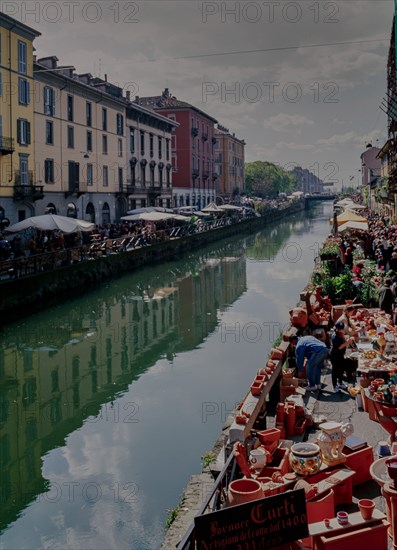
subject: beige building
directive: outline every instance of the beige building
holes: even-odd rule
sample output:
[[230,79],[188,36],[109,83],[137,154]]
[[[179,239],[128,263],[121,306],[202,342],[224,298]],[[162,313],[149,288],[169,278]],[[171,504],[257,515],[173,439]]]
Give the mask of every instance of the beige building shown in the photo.
[[59,67],[56,56],[39,59],[35,64],[35,77],[36,173],[44,188],[44,199],[36,202],[36,215],[50,211],[63,215],[85,219],[99,223],[114,222],[128,210],[128,189],[126,185],[126,147],[125,116],[126,100],[123,96],[122,89],[103,80],[93,78],[90,74],[76,75],[74,67]]
[[245,141],[237,138],[234,133],[232,135],[228,129],[218,124],[217,128],[215,128],[215,135],[216,141],[214,151],[214,155],[215,171],[217,175],[217,180],[216,184],[217,190],[217,194],[223,198],[230,198],[235,195],[241,194],[244,190]]
[[150,109],[141,106],[135,103],[130,103],[127,108],[126,125],[128,156],[127,183],[131,188],[130,205],[132,209],[150,206],[172,208],[172,178],[171,147],[172,133],[180,124]]

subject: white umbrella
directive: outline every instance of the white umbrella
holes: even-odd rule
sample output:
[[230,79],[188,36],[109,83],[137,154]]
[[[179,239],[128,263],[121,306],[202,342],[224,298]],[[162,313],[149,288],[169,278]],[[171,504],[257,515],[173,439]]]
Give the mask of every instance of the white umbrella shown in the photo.
[[155,212],[145,212],[138,214],[128,215],[120,218],[121,220],[128,221],[141,221],[156,222],[163,221],[171,219],[175,219],[175,214],[170,214],[162,212],[158,212],[154,211]]
[[78,219],[62,216],[51,214],[45,214],[45,215],[30,217],[7,228],[6,231],[11,233],[22,231],[31,228],[35,228],[46,231],[51,230],[59,230],[65,233],[73,233],[77,231],[91,231],[95,228],[95,224],[93,223]]
[[224,204],[226,205],[220,205],[218,208],[222,210],[227,210],[240,211],[243,209],[240,207],[228,204]]
[[202,212],[222,212],[222,210],[213,202],[211,203],[209,203],[206,207],[201,209]]
[[350,204],[345,206],[346,209],[351,210],[356,210],[365,209],[366,207],[366,205],[362,205],[353,203]]
[[142,207],[144,208],[139,208],[128,211],[127,210],[127,215],[132,215],[144,213],[157,212],[165,212],[172,213],[173,211],[174,210],[164,208],[162,207]]
[[349,221],[338,227],[338,232],[341,233],[347,230],[357,230],[368,231],[368,223],[365,222]]

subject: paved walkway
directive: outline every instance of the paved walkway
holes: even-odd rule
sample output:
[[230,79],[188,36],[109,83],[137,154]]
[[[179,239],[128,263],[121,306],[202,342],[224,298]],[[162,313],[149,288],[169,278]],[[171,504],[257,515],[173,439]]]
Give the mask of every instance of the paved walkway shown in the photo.
[[[331,373],[331,368],[325,368],[322,374],[322,391],[308,392],[304,397],[305,405],[313,414],[316,423],[323,421],[350,422],[354,425],[354,434],[363,438],[373,447],[375,459],[377,458],[377,446],[379,441],[387,439],[388,435],[379,424],[369,419],[368,414],[357,407],[357,401],[346,390],[336,394],[332,392]],[[188,528],[195,515],[200,507],[202,499],[212,485],[212,480],[206,472],[192,477],[181,501],[181,512],[172,526],[167,533],[161,550],[172,550],[181,539]],[[377,508],[384,512],[384,501],[381,496],[380,489],[377,483],[371,480],[353,488],[353,504],[349,506],[343,505],[342,508],[348,512],[358,511],[357,501],[361,498],[371,498],[375,500]],[[307,432],[304,438],[310,441],[316,441],[319,431],[314,428]],[[214,450],[220,451],[220,442],[225,438],[231,420],[229,416],[222,436],[220,437]],[[275,420],[274,416],[267,416],[267,428],[274,427]],[[302,436],[291,438],[297,441],[302,440]],[[388,548],[392,548],[391,540]]]

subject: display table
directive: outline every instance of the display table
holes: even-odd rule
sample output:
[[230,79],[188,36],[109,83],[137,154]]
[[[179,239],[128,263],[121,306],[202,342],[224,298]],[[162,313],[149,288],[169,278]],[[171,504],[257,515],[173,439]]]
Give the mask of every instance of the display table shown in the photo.
[[351,550],[358,548],[373,548],[377,550],[388,550],[387,529],[390,525],[386,520],[386,516],[380,510],[374,509],[372,520],[364,520],[359,512],[349,514],[349,521],[347,525],[340,525],[336,518],[330,518],[330,523],[329,527],[325,527],[324,521],[309,524],[309,532],[312,539],[312,548],[316,550],[335,549],[344,549],[348,548]]

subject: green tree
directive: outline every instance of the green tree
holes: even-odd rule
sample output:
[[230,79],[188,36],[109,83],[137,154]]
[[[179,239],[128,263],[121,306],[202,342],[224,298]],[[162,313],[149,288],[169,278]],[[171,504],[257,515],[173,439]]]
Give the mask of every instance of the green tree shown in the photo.
[[289,193],[296,189],[296,178],[279,166],[266,161],[256,161],[245,165],[245,180],[247,192],[253,195],[264,197],[276,197],[280,192]]

